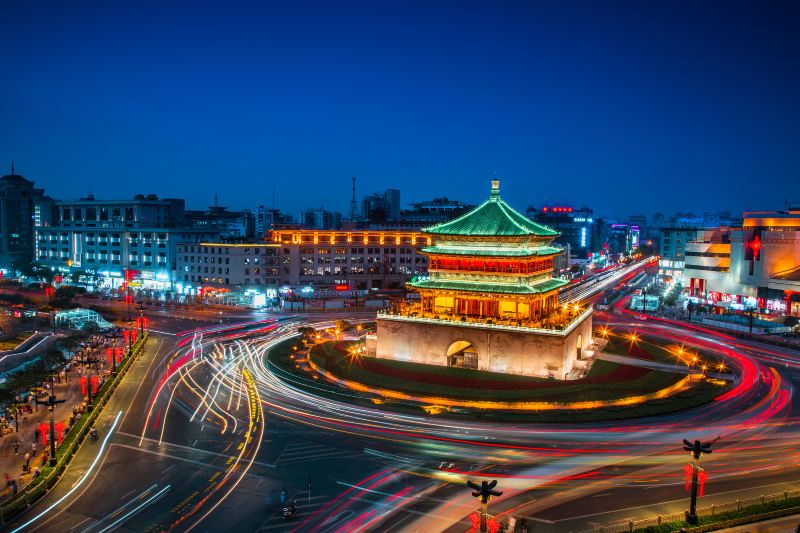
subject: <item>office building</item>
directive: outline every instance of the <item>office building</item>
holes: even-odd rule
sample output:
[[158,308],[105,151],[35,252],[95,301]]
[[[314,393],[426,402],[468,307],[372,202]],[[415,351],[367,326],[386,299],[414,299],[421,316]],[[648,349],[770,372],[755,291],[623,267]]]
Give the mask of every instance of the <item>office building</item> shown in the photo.
[[155,291],[163,294],[174,290],[174,273],[176,266],[175,250],[178,242],[198,242],[219,239],[219,232],[214,228],[189,227],[184,220],[184,199],[159,199],[154,195],[137,195],[131,200],[98,200],[91,196],[80,200],[56,202],[56,218],[51,226],[41,228],[39,233],[37,262],[63,274],[76,274],[79,283],[91,290],[119,289],[125,281],[125,272],[129,271],[129,284],[133,289]]
[[46,196],[42,189],[35,188],[34,183],[17,174],[12,163],[11,173],[0,178],[0,268],[8,270],[17,270],[28,271],[38,253],[38,234],[39,230],[52,224],[55,212],[53,200]]

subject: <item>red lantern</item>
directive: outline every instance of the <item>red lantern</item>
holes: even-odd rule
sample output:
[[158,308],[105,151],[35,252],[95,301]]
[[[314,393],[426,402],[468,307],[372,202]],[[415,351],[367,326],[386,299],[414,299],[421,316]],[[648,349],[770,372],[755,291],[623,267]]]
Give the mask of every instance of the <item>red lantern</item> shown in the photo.
[[122,358],[123,354],[123,349],[121,348],[115,348],[115,353],[117,360],[117,364],[121,363]]
[[472,533],[476,533],[480,527],[481,517],[480,519],[480,514],[478,512],[474,512],[469,515],[469,518],[472,525]]
[[94,394],[98,393],[97,392],[99,381],[99,377],[97,376],[92,376],[91,378],[92,392]]
[[53,297],[54,295],[54,289],[51,285],[47,285],[44,290],[44,294],[49,298]]
[[80,376],[79,380],[81,387],[81,392],[84,397],[87,393],[87,380],[86,376]]
[[685,488],[686,491],[690,490],[691,483],[693,471],[693,468],[691,464],[687,464],[684,468]]
[[496,533],[499,531],[500,525],[498,521],[493,517],[492,517],[487,520],[487,526],[489,533]]
[[49,425],[45,423],[40,423],[38,427],[41,438],[42,444],[44,446],[48,445],[47,444],[47,436],[49,428]]
[[110,365],[112,364],[112,360],[114,352],[114,348],[109,347],[105,349],[105,353],[107,358],[107,364]]
[[131,338],[131,342],[136,342],[138,332],[135,330],[130,330],[129,333]]
[[63,441],[63,438],[65,426],[63,422],[60,421],[55,424],[55,430],[57,435],[57,439],[59,444]]
[[701,498],[704,493],[704,486],[706,481],[708,477],[706,473],[703,469],[700,469],[698,473],[698,493]]

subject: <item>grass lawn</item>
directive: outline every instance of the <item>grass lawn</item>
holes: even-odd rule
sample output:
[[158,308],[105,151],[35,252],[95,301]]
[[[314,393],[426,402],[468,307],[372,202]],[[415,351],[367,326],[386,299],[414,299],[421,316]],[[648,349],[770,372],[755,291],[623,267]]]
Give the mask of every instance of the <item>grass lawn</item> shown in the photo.
[[604,361],[595,361],[588,375],[583,379],[564,381],[449,367],[429,365],[365,357],[350,359],[347,350],[348,343],[330,342],[316,346],[312,352],[312,359],[317,365],[342,378],[355,381],[371,387],[399,391],[415,395],[438,396],[467,400],[545,401],[560,402],[602,400],[610,400],[650,393],[677,383],[684,376],[676,374]]
[[11,350],[15,348],[33,334],[33,332],[20,332],[7,337],[0,341],[0,351],[4,351]]
[[[627,334],[617,334],[609,335],[607,344],[603,351],[608,353],[633,357],[669,364],[680,364],[678,353],[681,344],[666,345],[652,337],[636,333],[637,339],[634,343]],[[700,360],[712,365],[718,363],[721,359],[719,355],[703,350],[697,350],[693,348],[687,348],[684,357],[687,361],[690,356],[697,355]]]
[[[482,419],[488,421],[531,423],[573,423],[596,422],[663,415],[696,407],[711,402],[713,398],[724,392],[724,388],[705,382],[696,382],[690,389],[675,396],[632,406],[619,406],[588,410],[524,412],[463,409],[453,410],[442,415],[451,418]],[[295,340],[289,340],[271,349],[268,355],[269,362],[278,368],[280,377],[291,381],[293,385],[301,387],[321,396],[374,407],[371,394],[359,394],[344,390],[323,380],[314,380],[306,373],[296,368],[294,361],[290,357]],[[552,395],[567,394],[567,401],[574,401],[580,389],[578,381],[563,382],[522,376],[492,373],[381,360],[373,360],[384,363],[416,366],[418,370],[437,375],[438,369],[454,371],[458,375],[463,374],[483,381],[495,381],[495,387],[504,386],[508,388],[524,384],[528,392],[534,386],[543,391],[549,388]],[[640,387],[650,379],[667,379],[669,384],[680,378],[668,373],[655,372],[648,378],[641,375],[630,383],[624,383],[625,373],[635,371],[641,373],[644,369],[597,360],[589,375],[583,381],[583,388],[592,386],[587,381],[608,378],[616,381],[616,386],[629,386],[637,380]],[[382,408],[393,411],[418,414],[423,412],[420,405],[395,401],[383,402]],[[381,376],[380,386],[391,388],[385,378]],[[330,353],[333,347],[329,347],[322,353]],[[539,396],[537,400],[547,401],[545,396]],[[396,379],[405,386],[410,382]],[[606,385],[605,390],[613,390],[612,385]],[[488,393],[484,392],[480,399],[486,399]],[[567,393],[567,386],[573,392]],[[443,394],[439,388],[437,395]]]

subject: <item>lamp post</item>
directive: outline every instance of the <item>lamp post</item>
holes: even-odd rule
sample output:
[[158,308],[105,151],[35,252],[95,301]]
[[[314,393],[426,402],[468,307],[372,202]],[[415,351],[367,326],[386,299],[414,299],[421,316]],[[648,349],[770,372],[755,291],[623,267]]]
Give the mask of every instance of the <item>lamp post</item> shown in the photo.
[[54,410],[56,404],[63,403],[67,400],[57,400],[55,395],[53,394],[54,390],[54,384],[51,376],[51,393],[49,396],[47,401],[42,401],[35,399],[37,404],[48,406],[51,414],[50,421],[50,454],[49,465],[53,468],[57,463],[56,459],[55,438],[55,433]]
[[496,479],[490,482],[484,481],[479,485],[471,481],[467,481],[467,486],[473,490],[472,495],[475,497],[479,497],[481,502],[480,521],[480,533],[487,533],[487,526],[488,504],[491,496],[498,496],[502,495],[502,492],[493,490],[497,483]]
[[[118,330],[115,329],[111,336],[112,338],[112,349],[111,353],[112,365],[112,376],[116,376],[116,360],[117,356],[116,349],[117,351],[116,345],[117,341],[121,336]],[[119,349],[122,350],[122,348]]]
[[713,441],[701,443],[698,439],[691,443],[688,439],[683,439],[684,450],[692,453],[692,470],[691,485],[690,508],[686,515],[686,521],[691,524],[698,524],[698,519],[696,509],[698,490],[698,474],[700,470],[699,463],[700,459],[703,454],[708,454],[712,453],[711,446]]
[[[87,412],[92,412],[93,407],[92,404],[92,382],[91,377],[87,375],[87,394],[88,398],[87,405]],[[97,358],[86,356],[82,357],[84,358],[76,359],[79,363],[87,365],[90,370],[92,364],[96,364],[99,360]]]
[[139,311],[139,315],[140,335],[143,336],[144,334],[144,311],[145,307],[143,305],[139,305],[138,309]]
[[642,313],[646,315],[646,301],[647,289],[646,287],[642,289]]

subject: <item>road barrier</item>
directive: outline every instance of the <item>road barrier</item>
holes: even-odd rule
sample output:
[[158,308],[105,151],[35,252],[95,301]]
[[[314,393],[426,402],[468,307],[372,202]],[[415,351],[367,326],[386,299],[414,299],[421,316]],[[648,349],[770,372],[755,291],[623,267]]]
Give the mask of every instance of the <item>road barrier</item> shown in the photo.
[[[761,496],[757,498],[740,499],[722,504],[717,504],[697,509],[697,514],[699,518],[715,516],[731,512],[747,512],[748,508],[754,509],[759,506],[771,503],[800,499],[800,490],[793,490]],[[605,525],[593,524],[593,531],[599,533],[620,533],[637,531],[672,523],[676,524],[683,523],[686,517],[685,512],[653,516],[638,520],[627,520],[622,522]],[[750,515],[700,526],[682,526],[687,533],[700,533],[768,519],[800,513],[800,507],[794,506],[788,508],[762,513],[757,513]]]
[[23,512],[55,486],[63,474],[105,406],[138,356],[142,351],[148,337],[146,332],[132,347],[131,353],[117,367],[117,375],[106,381],[97,393],[92,402],[93,410],[77,420],[56,451],[57,463],[55,467],[45,466],[38,478],[34,479],[12,499],[0,507],[0,525],[4,525],[9,521]]

